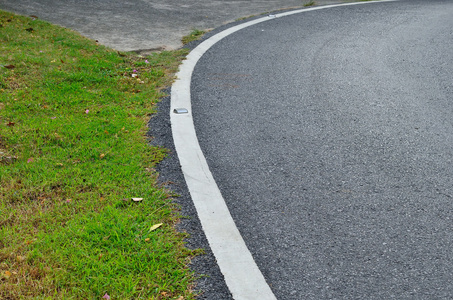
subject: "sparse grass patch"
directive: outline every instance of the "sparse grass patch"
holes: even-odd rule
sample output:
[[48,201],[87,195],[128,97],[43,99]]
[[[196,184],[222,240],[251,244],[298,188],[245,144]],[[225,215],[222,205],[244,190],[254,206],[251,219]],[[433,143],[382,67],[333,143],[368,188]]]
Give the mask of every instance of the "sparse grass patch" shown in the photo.
[[[175,231],[173,226],[178,220],[169,192],[158,186],[156,174],[152,168],[166,155],[166,150],[148,145],[146,125],[158,99],[163,96],[161,89],[171,84],[172,76],[188,50],[156,53],[146,57],[119,53],[100,45],[73,32],[45,22],[0,11],[0,292],[0,299],[100,299],[106,293],[114,299],[173,299],[183,296],[185,300],[194,298],[190,288],[194,277],[187,267],[187,262],[196,251],[186,250],[183,241],[184,235]],[[165,225],[153,231],[148,230],[157,222]],[[138,202],[130,201],[131,197],[144,198]]]
[[308,7],[316,5],[316,2],[314,1],[310,1],[303,4],[304,7]]
[[182,42],[184,45],[187,44],[192,41],[199,40],[205,33],[205,31],[196,29],[193,29],[193,30],[190,34],[185,36],[182,38]]

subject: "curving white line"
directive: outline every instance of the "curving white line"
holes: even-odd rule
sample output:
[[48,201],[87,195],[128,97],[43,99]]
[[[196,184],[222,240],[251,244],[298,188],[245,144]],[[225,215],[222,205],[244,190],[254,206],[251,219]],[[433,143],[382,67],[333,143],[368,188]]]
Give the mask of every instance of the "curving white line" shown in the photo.
[[[281,13],[253,20],[227,29],[209,38],[191,51],[181,66],[171,90],[171,103],[170,116],[174,143],[185,179],[205,234],[230,291],[236,300],[275,300],[276,298],[264,278],[242,238],[233,220],[217,185],[212,175],[199,145],[194,126],[191,111],[191,102],[190,87],[192,73],[197,62],[208,49],[225,37],[241,29],[272,19],[310,11],[342,6],[381,2],[389,2],[398,0],[383,0],[379,1],[359,2],[352,3],[331,5],[302,9]],[[188,113],[179,114],[173,113],[173,109],[183,108],[187,109]]]

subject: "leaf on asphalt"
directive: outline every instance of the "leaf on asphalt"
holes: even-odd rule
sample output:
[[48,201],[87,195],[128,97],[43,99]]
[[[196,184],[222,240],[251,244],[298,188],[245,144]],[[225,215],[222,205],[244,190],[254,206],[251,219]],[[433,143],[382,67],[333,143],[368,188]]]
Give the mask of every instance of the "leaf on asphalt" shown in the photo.
[[132,201],[137,202],[139,202],[143,200],[143,198],[132,198],[131,197]]
[[164,224],[162,223],[158,223],[160,224],[156,224],[151,227],[149,231],[149,232],[153,231],[158,228],[162,226]]

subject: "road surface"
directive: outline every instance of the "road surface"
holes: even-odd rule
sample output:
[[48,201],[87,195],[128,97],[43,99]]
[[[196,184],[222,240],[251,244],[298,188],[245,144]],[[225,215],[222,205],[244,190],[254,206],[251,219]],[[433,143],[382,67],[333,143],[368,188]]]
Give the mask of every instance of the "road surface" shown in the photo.
[[222,40],[211,48],[198,62],[192,80],[192,104],[196,130],[203,152],[238,227],[263,274],[278,299],[453,299],[453,222],[453,166],[453,88],[451,76],[453,69],[453,2],[443,0],[427,1],[402,1],[332,8],[275,19],[246,28]]

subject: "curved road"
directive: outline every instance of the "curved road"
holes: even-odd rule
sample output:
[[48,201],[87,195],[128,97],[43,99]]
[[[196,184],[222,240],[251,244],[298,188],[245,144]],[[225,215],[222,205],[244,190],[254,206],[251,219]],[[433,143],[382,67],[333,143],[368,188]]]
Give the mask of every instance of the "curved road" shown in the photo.
[[446,0],[400,1],[324,9],[271,20],[236,32],[213,46],[199,61],[192,78],[192,109],[200,145],[233,217],[258,266],[278,299],[453,299],[453,93],[453,2]]

